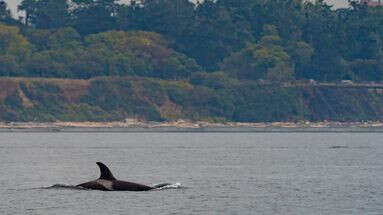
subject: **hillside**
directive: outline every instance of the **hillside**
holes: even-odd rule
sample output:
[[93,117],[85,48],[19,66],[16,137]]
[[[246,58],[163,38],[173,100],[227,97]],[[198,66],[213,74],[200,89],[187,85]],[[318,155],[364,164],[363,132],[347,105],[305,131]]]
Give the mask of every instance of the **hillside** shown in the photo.
[[208,0],[193,2],[186,0],[139,0],[127,5],[119,4],[119,0],[23,0],[17,9],[26,14],[25,19],[14,20],[6,3],[0,4],[0,77],[0,121],[42,122],[63,121],[117,121],[129,118],[157,121],[167,121],[182,119],[222,122],[292,122],[304,120],[313,121],[349,121],[382,120],[383,46],[383,7],[364,4],[358,1],[349,1],[350,8],[333,8],[324,1],[284,0]]
[[207,77],[195,79],[193,85],[183,81],[166,81],[158,79],[130,77],[110,78],[103,77],[86,80],[29,78],[0,78],[0,89],[7,89],[0,92],[0,121],[25,121],[36,122],[59,121],[115,121],[133,118],[151,121],[169,121],[179,119],[183,119],[222,122],[226,121],[245,122],[298,121],[304,120],[313,121],[350,121],[383,120],[383,91],[382,87],[310,84],[291,84],[283,86],[256,82],[240,82],[231,79],[216,81]]

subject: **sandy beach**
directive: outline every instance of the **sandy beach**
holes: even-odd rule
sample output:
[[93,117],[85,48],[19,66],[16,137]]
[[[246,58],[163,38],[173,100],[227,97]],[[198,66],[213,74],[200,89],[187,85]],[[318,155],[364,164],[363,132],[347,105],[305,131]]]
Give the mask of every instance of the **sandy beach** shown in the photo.
[[305,121],[299,122],[273,122],[251,123],[227,122],[223,123],[219,123],[200,121],[195,122],[186,120],[180,120],[168,122],[154,122],[142,121],[134,119],[126,119],[125,121],[109,122],[0,122],[0,132],[75,132],[148,132],[232,132],[383,132],[383,122],[309,122]]

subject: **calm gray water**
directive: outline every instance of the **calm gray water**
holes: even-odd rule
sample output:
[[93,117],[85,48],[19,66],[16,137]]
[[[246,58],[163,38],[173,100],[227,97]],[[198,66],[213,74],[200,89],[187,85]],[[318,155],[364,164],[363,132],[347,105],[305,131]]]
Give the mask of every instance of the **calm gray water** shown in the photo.
[[[383,214],[383,133],[218,133],[0,133],[0,214],[245,214]],[[102,161],[110,167],[116,178],[150,185],[164,182],[179,183],[175,188],[144,192],[110,192],[73,189],[69,186],[97,178],[100,174],[95,161]]]

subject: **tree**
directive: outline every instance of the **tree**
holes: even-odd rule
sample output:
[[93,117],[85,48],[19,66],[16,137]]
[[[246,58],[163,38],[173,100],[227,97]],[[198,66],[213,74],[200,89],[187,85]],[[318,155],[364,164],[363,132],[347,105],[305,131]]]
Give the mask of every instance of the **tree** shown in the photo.
[[144,10],[141,5],[135,2],[136,1],[131,1],[130,5],[121,5],[118,9],[116,19],[119,31],[120,30],[125,30],[123,31],[134,30],[145,30],[143,25],[145,18]]
[[[62,28],[55,31],[38,30],[33,32],[28,32],[28,34],[39,46],[30,58],[25,62],[25,66],[28,72],[31,76],[51,77],[70,78],[89,78],[86,74],[92,69],[83,65],[84,56],[85,56],[83,44],[81,42],[81,36],[72,28],[68,27],[66,28]],[[42,39],[44,43],[40,44]],[[81,75],[82,72],[84,76]]]
[[0,74],[8,76],[16,75],[20,75],[22,73],[21,66],[22,62],[26,60],[30,56],[32,47],[30,43],[19,33],[19,28],[14,26],[9,26],[0,24]]
[[195,22],[189,34],[188,40],[183,43],[183,49],[176,49],[181,51],[187,55],[193,57],[206,71],[214,71],[219,69],[219,63],[233,51],[237,51],[244,47],[248,41],[253,41],[250,26],[246,19],[242,16],[238,14],[233,14],[231,8],[219,4],[220,1],[215,2],[212,0],[208,0],[197,5],[196,11]]
[[18,59],[22,60],[29,56],[31,52],[31,45],[24,36],[21,35],[18,27],[13,26],[9,26],[0,24],[0,55],[13,55],[17,57]]
[[23,0],[19,6],[18,5],[18,10],[23,11],[26,13],[25,22],[28,25],[32,25],[37,28],[46,29],[59,28],[67,25],[69,18],[69,5],[67,0]]
[[16,24],[16,20],[13,19],[10,11],[7,6],[7,3],[3,1],[0,1],[0,23],[9,24]]
[[94,63],[101,64],[99,68],[103,68],[104,74],[133,75],[155,77],[166,79],[172,79],[185,78],[189,77],[192,72],[199,71],[200,67],[191,59],[167,47],[168,43],[158,34],[150,32],[135,31],[131,32],[115,31],[110,31],[102,33],[90,35],[84,39],[87,45],[87,52],[90,57],[94,58]]
[[[277,80],[275,76],[279,74],[283,76],[279,79],[285,79],[293,73],[292,65],[290,61],[290,57],[281,45],[281,40],[275,27],[270,25],[265,25],[264,30],[264,35],[258,44],[254,43],[249,43],[247,47],[237,52],[232,53],[229,57],[225,58],[221,65],[221,69],[234,77],[241,79],[250,79],[254,80],[268,77],[266,73],[271,72],[269,77],[272,77],[272,79]],[[282,67],[286,67],[286,74],[282,74]]]
[[345,70],[344,59],[340,52],[343,43],[342,38],[343,33],[340,28],[336,20],[336,12],[331,9],[331,6],[327,5],[323,0],[319,0],[314,3],[307,3],[304,5],[305,21],[302,27],[302,37],[303,41],[310,45],[315,51],[313,54],[310,68],[305,73],[304,77],[312,79],[329,81],[342,79]]
[[268,80],[274,83],[279,83],[293,80],[294,78],[294,67],[290,66],[292,65],[284,62],[279,62],[281,63],[277,63],[274,67],[268,69],[267,72],[266,76],[267,80]]
[[174,39],[178,40],[180,37],[184,36],[186,32],[190,27],[193,22],[195,5],[187,0],[163,0],[159,1],[157,0],[147,1],[147,0],[142,2],[142,6],[137,6],[137,4],[133,4],[122,8],[125,8],[116,16],[119,18],[122,30],[129,30],[134,29],[135,24],[137,29],[148,31],[153,31],[162,34],[166,36],[170,36]]
[[262,35],[262,30],[264,25],[273,25],[277,27],[279,31],[280,36],[284,39],[295,40],[299,39],[302,33],[301,30],[302,26],[304,23],[304,2],[308,2],[301,0],[250,0],[248,4],[249,11],[247,16],[250,23],[252,27],[252,31],[255,38],[259,39]]
[[53,31],[48,29],[41,29],[29,28],[25,28],[23,34],[24,32],[25,37],[32,43],[35,49],[35,51],[39,51],[43,50],[48,49],[48,39],[53,33]]
[[25,63],[25,67],[26,67],[30,76],[45,77],[70,78],[75,78],[73,77],[79,78],[75,73],[76,70],[73,67],[76,63],[81,57],[77,55],[75,50],[71,51],[63,50],[46,50],[34,53]]
[[5,18],[7,18],[11,16],[10,11],[7,7],[7,3],[3,1],[0,1],[0,18],[1,20]]
[[312,59],[312,57],[314,53],[314,49],[307,43],[303,41],[289,41],[287,46],[286,49],[287,52],[290,56],[295,68],[296,78],[299,79],[305,78],[306,79],[310,78],[310,74]]
[[23,73],[21,69],[20,65],[17,59],[14,55],[9,55],[5,54],[7,55],[0,55],[0,76],[17,76],[22,74]]
[[72,0],[75,4],[75,8],[72,13],[73,17],[73,27],[82,35],[93,34],[110,30],[117,28],[116,16],[119,6],[117,3],[117,0]]
[[25,13],[25,24],[28,25],[32,24],[32,20],[34,19],[36,8],[37,5],[36,0],[23,0],[19,6],[18,4],[18,11],[24,11]]
[[65,27],[67,28],[63,28],[59,29],[55,32],[50,35],[48,39],[48,44],[47,44],[49,49],[75,49],[82,46],[81,41],[82,38],[76,30],[70,27]]
[[351,72],[350,78],[355,80],[358,81],[379,81],[383,80],[383,71],[381,67],[379,60],[358,59],[351,62],[348,62],[347,64],[349,72]]
[[[121,30],[137,30],[152,31],[161,34],[170,41],[170,46],[177,51],[188,55],[190,54],[189,50],[190,44],[193,40],[194,36],[193,31],[195,19],[195,4],[188,0],[147,0],[140,3],[135,3],[121,7],[118,13],[117,18]],[[173,64],[175,63],[174,59],[168,64]],[[182,69],[179,66],[177,70]]]

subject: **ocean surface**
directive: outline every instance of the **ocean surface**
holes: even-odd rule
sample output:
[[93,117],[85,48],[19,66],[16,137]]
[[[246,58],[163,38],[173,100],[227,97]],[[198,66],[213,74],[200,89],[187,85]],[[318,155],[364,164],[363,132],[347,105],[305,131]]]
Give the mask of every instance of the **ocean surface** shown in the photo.
[[[383,133],[0,133],[0,214],[155,214],[331,214],[383,214]],[[93,191],[75,188],[74,185],[98,178],[99,172],[96,161],[102,161],[110,168],[116,178],[150,185],[167,182],[173,184],[163,189],[143,192],[119,192]]]

